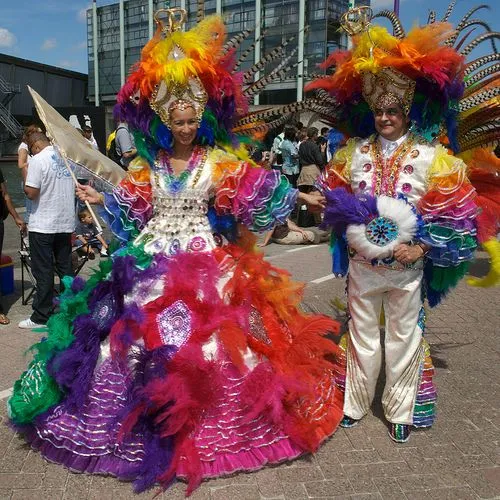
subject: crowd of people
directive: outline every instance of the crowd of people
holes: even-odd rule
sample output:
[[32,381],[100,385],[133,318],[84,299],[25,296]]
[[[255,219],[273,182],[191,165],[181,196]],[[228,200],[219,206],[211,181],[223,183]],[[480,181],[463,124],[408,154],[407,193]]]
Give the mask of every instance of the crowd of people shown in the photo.
[[[425,328],[424,300],[435,307],[465,273],[480,240],[499,228],[490,205],[483,206],[467,176],[467,166],[436,139],[432,142],[423,137],[426,121],[417,105],[426,99],[446,107],[450,89],[440,83],[458,78],[461,59],[441,43],[437,28],[411,39],[412,49],[391,57],[398,70],[387,64],[385,54],[395,50],[392,36],[383,30],[376,36],[382,51],[374,54],[369,33],[360,33],[354,48],[332,63],[335,72],[310,86],[328,90],[345,108],[335,121],[356,134],[330,148],[331,129],[288,125],[276,135],[269,155],[251,155],[233,131],[236,119],[245,115],[246,98],[239,78],[232,75],[221,42],[225,27],[217,15],[184,32],[175,8],[164,23],[119,93],[115,113],[119,124],[113,139],[127,175],[110,193],[101,193],[90,185],[76,185],[78,199],[99,207],[117,242],[108,265],[101,265],[87,282],[67,280],[56,312],[53,308],[53,273],[70,276],[71,236],[75,228],[75,190],[63,161],[40,130],[30,130],[25,139],[29,155],[23,189],[31,202],[29,241],[37,287],[32,316],[19,325],[24,328],[47,326],[46,338],[32,347],[34,358],[15,385],[9,404],[10,421],[45,458],[80,472],[107,474],[133,481],[137,492],[159,483],[165,489],[177,478],[188,481],[188,494],[206,478],[253,470],[313,452],[340,427],[354,428],[369,411],[383,361],[380,328],[381,312],[385,319],[385,384],[382,403],[390,440],[406,443],[413,428],[429,428],[435,420],[436,392],[429,346],[423,336]],[[256,232],[266,235],[259,245],[316,243],[330,238],[336,274],[347,276],[348,332],[334,343],[340,325],[328,316],[304,313],[300,307],[303,288],[285,272],[270,265],[257,248]],[[76,233],[80,250],[108,254],[108,245],[96,232],[90,213],[81,209]],[[404,58],[421,50],[420,39],[439,38],[425,49],[449,63],[415,77],[415,67]],[[315,231],[304,228],[300,213],[310,212]],[[21,228],[23,223],[3,191],[8,210]]]

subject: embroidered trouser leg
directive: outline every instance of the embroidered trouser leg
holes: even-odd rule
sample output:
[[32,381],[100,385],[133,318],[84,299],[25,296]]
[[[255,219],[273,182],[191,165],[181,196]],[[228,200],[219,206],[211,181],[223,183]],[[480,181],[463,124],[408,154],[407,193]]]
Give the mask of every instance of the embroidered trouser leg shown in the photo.
[[359,419],[367,413],[373,399],[382,360],[382,350],[380,339],[379,321],[382,304],[384,308],[386,323],[386,338],[385,342],[386,362],[386,384],[382,401],[386,418],[391,422],[411,424],[416,394],[418,388],[420,364],[423,358],[423,354],[421,342],[422,332],[418,325],[418,320],[421,303],[421,292],[422,270],[394,270],[351,261],[349,269],[349,279],[348,288],[350,320],[348,345],[344,413],[353,418]]

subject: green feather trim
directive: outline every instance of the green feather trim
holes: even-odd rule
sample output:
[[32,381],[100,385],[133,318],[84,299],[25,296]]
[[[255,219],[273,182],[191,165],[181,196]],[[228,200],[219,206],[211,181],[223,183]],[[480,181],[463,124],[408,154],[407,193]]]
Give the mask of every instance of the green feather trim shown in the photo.
[[463,262],[454,267],[443,267],[433,266],[432,271],[431,288],[440,292],[445,292],[449,289],[455,287],[458,283],[465,275],[469,268],[470,262]]

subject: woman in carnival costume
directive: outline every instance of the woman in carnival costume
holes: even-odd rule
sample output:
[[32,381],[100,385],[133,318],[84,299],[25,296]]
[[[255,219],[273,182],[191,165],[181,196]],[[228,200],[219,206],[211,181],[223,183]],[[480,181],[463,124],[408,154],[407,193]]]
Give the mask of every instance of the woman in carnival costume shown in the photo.
[[[492,255],[493,269],[482,284],[493,284],[499,274],[499,245],[496,239],[500,209],[497,160],[491,150],[471,151],[473,147],[495,144],[499,137],[498,126],[482,132],[478,125],[498,116],[498,101],[495,92],[484,92],[480,86],[470,86],[464,100],[464,75],[467,71],[463,56],[451,46],[458,34],[446,23],[436,23],[414,29],[406,36],[393,12],[382,12],[394,22],[394,37],[383,27],[371,26],[371,9],[363,6],[344,15],[344,27],[353,37],[353,50],[333,53],[325,63],[324,68],[334,66],[334,73],[309,85],[308,90],[319,89],[324,113],[337,128],[352,138],[336,153],[318,184],[328,200],[323,223],[333,228],[334,273],[347,276],[349,331],[340,343],[345,352],[344,374],[344,417],[340,426],[353,427],[367,414],[373,399],[382,361],[379,320],[382,309],[385,315],[385,387],[381,399],[390,437],[397,442],[407,442],[412,427],[431,427],[435,417],[436,393],[429,347],[423,337],[425,321],[424,300],[432,307],[465,275],[479,241]],[[469,172],[485,189],[479,195],[468,178],[468,165],[436,141],[430,142],[437,137],[456,151],[461,150],[476,165]],[[498,90],[498,74],[492,78],[490,70],[483,73],[491,89]],[[474,61],[476,69],[492,58]],[[457,121],[468,119],[457,132]]]
[[[188,480],[188,493],[198,486],[201,479],[257,469],[313,451],[335,430],[342,417],[341,394],[334,385],[332,370],[338,347],[324,335],[338,331],[338,324],[324,316],[303,314],[299,308],[302,286],[291,281],[288,273],[272,267],[255,249],[255,239],[235,223],[263,232],[287,218],[299,195],[278,172],[261,169],[251,162],[231,130],[234,119],[247,111],[240,80],[229,72],[234,54],[223,51],[224,25],[218,16],[209,17],[188,32],[179,31],[186,11],[168,10],[168,23],[144,48],[141,60],[118,95],[117,115],[133,132],[139,156],[130,163],[127,176],[111,194],[102,195],[85,185],[77,190],[82,199],[104,205],[110,227],[122,245],[86,283],[76,278],[60,300],[60,312],[48,321],[48,338],[32,347],[34,359],[16,385],[9,406],[11,421],[26,437],[27,441],[48,459],[76,471],[107,474],[134,481],[137,492],[159,483],[166,488],[176,477]],[[306,195],[302,200],[318,205],[317,199]]]

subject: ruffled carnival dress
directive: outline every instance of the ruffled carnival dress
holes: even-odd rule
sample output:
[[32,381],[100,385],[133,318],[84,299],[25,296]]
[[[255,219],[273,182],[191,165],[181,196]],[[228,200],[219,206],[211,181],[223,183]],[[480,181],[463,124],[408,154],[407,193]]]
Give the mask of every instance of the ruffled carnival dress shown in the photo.
[[[338,347],[324,336],[339,329],[337,323],[327,317],[304,314],[298,309],[302,286],[292,282],[286,272],[274,268],[254,251],[254,240],[247,234],[236,245],[214,234],[214,225],[227,226],[227,214],[251,228],[264,230],[285,219],[295,201],[296,193],[278,173],[259,169],[218,150],[196,149],[187,172],[176,179],[159,161],[151,168],[144,159],[135,160],[126,179],[104,200],[110,227],[124,245],[85,282],[74,279],[60,301],[60,312],[49,320],[47,338],[33,347],[34,359],[16,384],[9,405],[11,421],[26,437],[27,441],[48,459],[76,471],[107,474],[134,481],[137,492],[158,483],[166,488],[175,477],[189,480],[188,494],[204,478],[257,469],[268,463],[276,463],[316,449],[336,428],[342,416],[341,395],[335,384],[334,362]],[[208,218],[211,199],[219,216]]]

